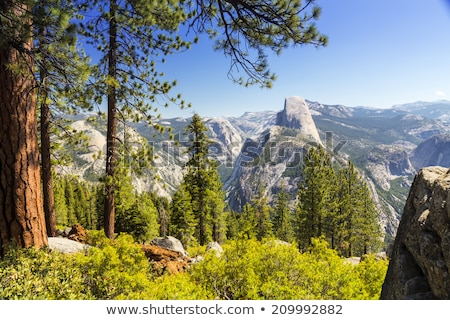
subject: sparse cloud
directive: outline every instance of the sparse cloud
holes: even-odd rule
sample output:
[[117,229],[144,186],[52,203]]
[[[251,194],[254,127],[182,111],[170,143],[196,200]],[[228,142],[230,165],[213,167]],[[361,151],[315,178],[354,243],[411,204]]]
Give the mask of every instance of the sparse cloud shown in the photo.
[[445,92],[441,90],[437,90],[436,92],[435,90],[435,95],[439,97],[443,97],[447,95],[446,94]]

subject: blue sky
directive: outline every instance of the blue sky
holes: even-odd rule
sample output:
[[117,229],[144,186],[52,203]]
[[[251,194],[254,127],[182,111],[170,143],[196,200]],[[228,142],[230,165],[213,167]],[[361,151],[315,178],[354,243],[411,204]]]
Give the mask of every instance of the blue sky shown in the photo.
[[195,112],[204,117],[215,116],[238,116],[248,111],[282,110],[285,96],[299,96],[326,104],[340,104],[348,106],[363,106],[387,108],[397,104],[419,101],[431,101],[450,98],[450,0],[318,0],[317,4],[322,8],[322,15],[317,24],[318,30],[329,37],[328,47],[317,48],[304,46],[287,49],[280,57],[271,56],[269,61],[271,68],[278,77],[272,89],[262,89],[258,87],[244,88],[234,84],[227,78],[229,61],[222,53],[213,51],[211,42],[204,37],[187,52],[168,57],[163,69],[168,79],[176,79],[179,83],[174,89],[175,94],[180,92],[185,100],[192,103],[192,108],[181,112],[176,106],[161,110],[163,117],[190,116]]

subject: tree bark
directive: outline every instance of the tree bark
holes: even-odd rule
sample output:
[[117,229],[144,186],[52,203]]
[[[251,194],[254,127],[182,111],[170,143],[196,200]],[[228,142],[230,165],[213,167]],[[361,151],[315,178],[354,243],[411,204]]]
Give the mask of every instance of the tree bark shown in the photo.
[[[4,255],[11,240],[23,248],[34,246],[38,248],[47,245],[47,239],[42,200],[41,182],[38,145],[35,84],[32,73],[32,60],[11,46],[2,46],[0,50],[0,255]],[[20,17],[29,8],[16,6],[13,13]],[[31,49],[32,44],[31,38],[27,43],[23,43],[23,50]],[[9,66],[20,64],[24,67],[19,71],[14,71]],[[0,10],[12,11],[11,7],[4,4]]]
[[[56,219],[54,203],[53,183],[52,179],[51,160],[51,147],[50,130],[51,114],[50,107],[47,101],[48,95],[46,84],[48,74],[45,63],[41,68],[40,73],[40,106],[41,112],[40,116],[41,132],[41,160],[43,195],[44,207],[44,211],[47,233],[49,237],[56,237]],[[45,42],[44,40],[47,34],[46,28],[42,25],[39,28],[38,38],[39,42],[39,46],[45,46]],[[48,6],[48,4],[41,0],[42,7]]]
[[50,142],[50,110],[49,106],[46,102],[44,97],[41,106],[41,153],[43,194],[45,219],[46,223],[47,235],[50,237],[56,237],[56,218],[54,204],[54,198],[51,165]]
[[[116,89],[110,80],[108,87],[108,95],[107,99],[108,111],[107,136],[106,172],[106,180],[105,187],[106,194],[104,212],[104,230],[105,234],[108,238],[113,239],[114,235],[115,205],[114,197],[115,181],[115,169],[116,147],[117,118]],[[109,55],[108,76],[112,79],[116,79],[116,68],[117,60],[116,56],[117,46],[117,23],[115,18],[117,5],[115,0],[110,0],[110,15],[109,36],[110,40],[109,47]]]

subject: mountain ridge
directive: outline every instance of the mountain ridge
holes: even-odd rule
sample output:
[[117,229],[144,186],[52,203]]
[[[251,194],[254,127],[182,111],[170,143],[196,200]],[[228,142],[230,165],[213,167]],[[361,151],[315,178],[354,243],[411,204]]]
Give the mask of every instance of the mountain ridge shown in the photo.
[[[272,200],[282,181],[294,199],[298,180],[301,163],[301,156],[308,146],[321,143],[325,146],[335,158],[343,162],[352,160],[368,182],[380,210],[380,218],[387,233],[393,235],[397,227],[410,184],[417,169],[411,162],[411,158],[418,146],[437,134],[449,133],[444,120],[432,113],[428,118],[424,109],[405,111],[405,107],[398,106],[390,109],[382,109],[336,105],[326,105],[297,97],[306,108],[312,121],[307,127],[314,125],[316,139],[304,134],[297,128],[285,126],[282,111],[248,112],[239,117],[207,117],[203,119],[214,142],[212,149],[212,157],[218,161],[219,169],[230,203],[231,209],[239,210],[245,202],[249,202],[256,191],[256,185],[261,182],[266,188],[267,197]],[[132,177],[139,191],[152,190],[163,196],[170,197],[181,180],[185,158],[183,151],[188,140],[183,134],[184,127],[188,124],[189,118],[158,119],[158,123],[171,126],[177,142],[169,139],[168,134],[160,134],[145,124],[129,124],[136,138],[143,137],[154,146],[157,157],[154,163],[155,169],[146,173],[145,177]],[[94,173],[102,168],[102,159],[97,158],[90,164],[87,157],[95,151],[104,150],[104,140],[99,135],[103,135],[103,131],[81,118],[80,128],[91,134],[92,142],[89,148],[90,152],[76,154],[75,164],[59,172],[74,172],[83,177],[88,171],[91,180],[96,178]],[[289,116],[296,121],[301,118],[297,113]],[[444,106],[440,101],[438,110],[443,110]],[[450,114],[450,102],[446,105]],[[302,112],[306,112],[303,105]],[[434,163],[432,159],[427,163]]]

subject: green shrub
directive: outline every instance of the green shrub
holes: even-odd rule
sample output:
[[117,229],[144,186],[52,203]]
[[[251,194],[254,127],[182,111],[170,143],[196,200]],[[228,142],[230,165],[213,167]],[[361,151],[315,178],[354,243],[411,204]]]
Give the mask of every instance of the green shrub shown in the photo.
[[206,288],[192,280],[191,276],[187,273],[181,273],[173,275],[164,275],[154,279],[147,291],[147,295],[146,299],[155,300],[208,300],[214,298],[213,293]]
[[83,274],[76,264],[73,255],[66,255],[56,252],[51,252],[47,249],[37,250],[33,248],[27,249],[11,248],[5,256],[0,261],[0,299],[29,299],[47,300],[56,299],[60,300],[67,299],[90,299],[92,297],[84,284]]
[[[11,248],[0,261],[0,299],[150,299],[154,300],[167,299],[171,300],[182,299],[285,299],[378,299],[387,269],[387,261],[378,261],[372,256],[367,256],[360,264],[352,265],[344,260],[321,239],[313,239],[311,247],[304,253],[299,252],[295,245],[282,243],[272,240],[262,242],[255,240],[235,240],[223,245],[224,252],[219,258],[214,251],[204,253],[204,260],[195,264],[185,273],[157,277],[150,272],[150,265],[140,245],[134,243],[130,235],[121,235],[114,241],[106,238],[102,232],[90,232],[89,243],[94,246],[85,253],[67,255],[45,249],[25,249]],[[198,247],[195,252],[203,254],[204,248]]]
[[364,293],[364,299],[377,299],[380,297],[382,286],[384,281],[388,266],[388,260],[378,260],[372,255],[367,255],[360,264],[356,265],[355,268],[359,275],[359,278],[362,279],[363,285],[362,289]]
[[94,233],[90,238],[90,242],[95,245],[90,249],[86,255],[77,254],[77,259],[78,267],[84,276],[85,284],[96,299],[144,299],[146,295],[146,291],[150,286],[151,282],[150,265],[140,245],[133,242],[132,236],[126,234],[118,236],[116,240],[111,240],[103,236]]
[[350,264],[340,257],[335,251],[328,248],[328,244],[323,239],[313,239],[311,249],[305,253],[300,253],[294,245],[283,244],[272,241],[262,243],[255,240],[233,241],[224,246],[224,252],[219,258],[214,254],[207,254],[204,261],[193,266],[191,273],[192,279],[212,293],[216,299],[335,299],[343,300],[350,299],[378,299],[386,268],[386,262],[382,261],[378,262],[371,258],[356,266]]

